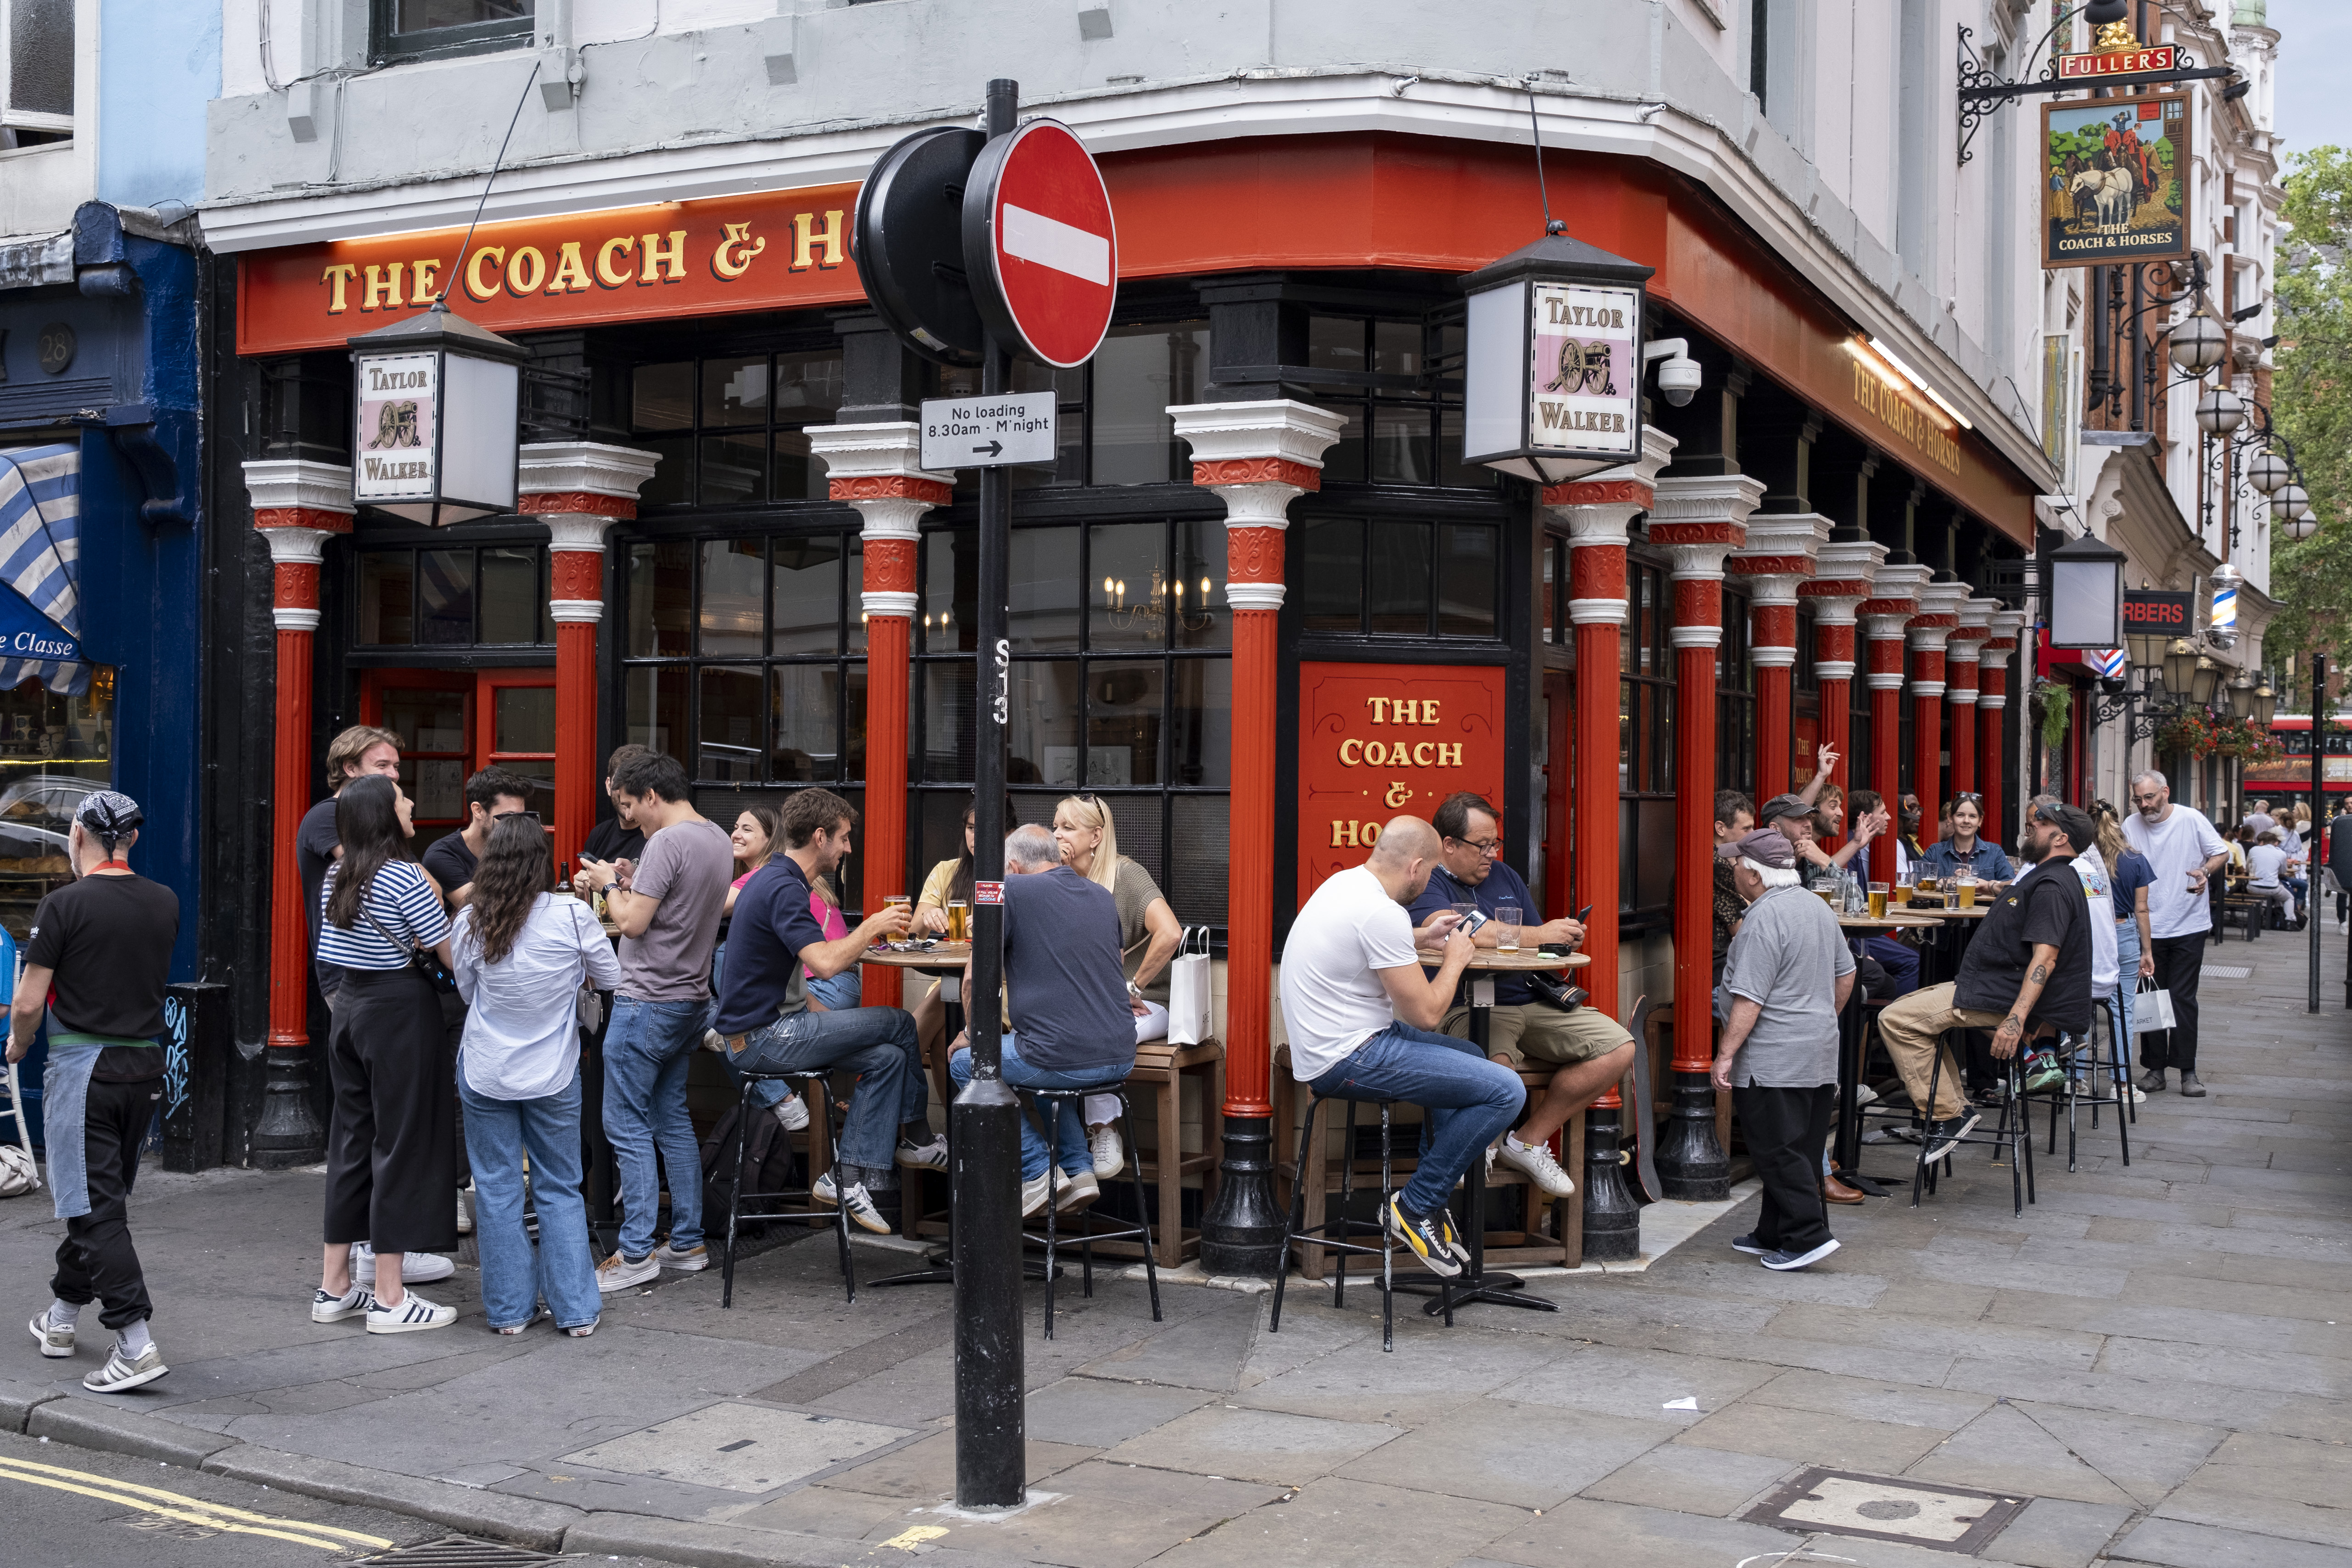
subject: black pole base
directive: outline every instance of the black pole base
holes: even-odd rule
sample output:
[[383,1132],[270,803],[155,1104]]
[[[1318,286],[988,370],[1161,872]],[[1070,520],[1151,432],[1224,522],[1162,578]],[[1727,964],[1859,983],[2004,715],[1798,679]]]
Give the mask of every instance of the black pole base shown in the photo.
[[1625,1183],[1619,1109],[1597,1106],[1587,1110],[1587,1156],[1584,1189],[1583,1258],[1590,1261],[1631,1261],[1640,1257],[1640,1208]]
[[[1218,1189],[1209,1210],[1202,1216],[1199,1261],[1203,1274],[1273,1279],[1285,1270],[1281,1242],[1286,1218],[1274,1199],[1270,1117],[1228,1118],[1223,1124]],[[1174,1216],[1161,1215],[1160,1225],[1175,1224]]]
[[1023,1248],[1020,1224],[1019,1103],[1016,1094],[997,1077],[972,1079],[951,1106],[954,1159],[951,1174],[954,1223],[950,1245],[954,1275],[956,1503],[961,1509],[1018,1507],[1025,1496],[1024,1370]]
[[267,1047],[264,1066],[267,1076],[260,1114],[248,1138],[248,1163],[254,1168],[274,1171],[320,1163],[326,1158],[324,1131],[311,1110],[310,1046]]
[[1656,1152],[1655,1163],[1664,1198],[1701,1202],[1724,1201],[1729,1194],[1727,1154],[1717,1143],[1715,1091],[1708,1074],[1677,1070],[1674,1075],[1675,1100]]

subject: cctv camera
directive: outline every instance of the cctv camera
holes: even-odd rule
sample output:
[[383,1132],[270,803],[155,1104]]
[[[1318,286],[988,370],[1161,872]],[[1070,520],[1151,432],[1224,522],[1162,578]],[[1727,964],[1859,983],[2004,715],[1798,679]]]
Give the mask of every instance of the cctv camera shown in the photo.
[[1701,367],[1696,360],[1687,357],[1676,356],[1665,360],[1659,367],[1658,379],[1660,388],[1668,402],[1677,407],[1689,404],[1701,384]]

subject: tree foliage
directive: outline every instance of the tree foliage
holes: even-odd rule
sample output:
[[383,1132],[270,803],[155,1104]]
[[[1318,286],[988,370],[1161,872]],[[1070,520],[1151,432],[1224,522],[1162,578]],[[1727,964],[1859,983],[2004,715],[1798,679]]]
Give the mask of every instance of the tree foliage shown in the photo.
[[2294,155],[2287,176],[2283,216],[2293,228],[2282,241],[2276,300],[2279,335],[2273,393],[2273,422],[2292,443],[2320,526],[2311,539],[2293,542],[2280,531],[2273,534],[2271,592],[2284,606],[2265,637],[2266,651],[2278,656],[2326,648],[2352,652],[2352,151],[2330,145]]

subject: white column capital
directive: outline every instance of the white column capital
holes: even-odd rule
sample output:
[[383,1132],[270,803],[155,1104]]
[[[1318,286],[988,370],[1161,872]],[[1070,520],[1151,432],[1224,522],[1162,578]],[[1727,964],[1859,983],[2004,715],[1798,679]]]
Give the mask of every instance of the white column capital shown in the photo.
[[551,512],[537,514],[538,518],[550,531],[551,552],[603,552],[614,519],[585,513]]
[[[1792,668],[1795,663],[1798,650],[1792,646],[1756,645],[1749,649],[1749,663],[1759,668]],[[1816,674],[1829,667],[1817,661]]]
[[[923,470],[919,465],[921,430],[913,421],[809,426],[805,431],[814,456],[825,463],[829,500],[854,507],[861,514],[861,536],[866,540],[917,540],[923,513],[951,500],[954,475]],[[867,614],[912,613],[879,609],[869,601]]]
[[1754,512],[1746,521],[1746,541],[1732,559],[1732,570],[1742,574],[1759,577],[1788,576],[1800,579],[1816,575],[1820,552],[1827,544],[1832,524],[1822,514]]
[[1851,660],[1824,660],[1817,659],[1813,667],[1816,680],[1850,680],[1854,673],[1855,664]]
[[1547,487],[1539,492],[1539,504],[1561,520],[1572,548],[1629,545],[1632,521],[1655,506],[1658,474],[1670,461],[1676,440],[1653,425],[1643,427],[1643,457],[1633,463],[1603,470],[1567,483]]
[[[343,518],[345,528],[355,509],[352,492],[352,472],[349,466],[298,459],[273,459],[244,462],[241,466],[251,505],[257,514],[299,511],[325,514],[315,521],[332,530],[331,517]],[[266,520],[257,517],[257,526],[265,529],[288,525],[287,520]]]
[[1229,542],[1225,602],[1234,610],[1279,610],[1286,595],[1278,545],[1269,552],[1255,547],[1235,531],[1287,529],[1286,506],[1300,494],[1319,489],[1324,452],[1339,439],[1347,423],[1344,416],[1289,398],[1172,405],[1167,410],[1175,431],[1192,449],[1192,482],[1215,493],[1225,506]]
[[327,539],[335,535],[339,531],[296,525],[273,525],[257,528],[267,542],[273,565],[318,565],[323,562],[323,547]]
[[1993,610],[1990,618],[1992,637],[1996,639],[2014,639],[2027,622],[2024,611],[2006,608]]
[[1743,474],[1661,476],[1654,481],[1654,502],[1651,510],[1651,526],[1654,531],[1661,525],[1726,524],[1744,531],[1763,497],[1764,481]]
[[626,510],[593,506],[548,506],[535,510],[595,512],[615,516],[632,516],[642,484],[654,474],[661,460],[657,454],[604,443],[568,441],[522,444],[517,450],[519,496],[586,496],[626,500]]
[[1725,576],[1725,560],[1735,547],[1731,542],[1716,541],[1686,542],[1676,541],[1671,543],[1672,565],[1669,575],[1671,581],[1697,580],[1721,581]]

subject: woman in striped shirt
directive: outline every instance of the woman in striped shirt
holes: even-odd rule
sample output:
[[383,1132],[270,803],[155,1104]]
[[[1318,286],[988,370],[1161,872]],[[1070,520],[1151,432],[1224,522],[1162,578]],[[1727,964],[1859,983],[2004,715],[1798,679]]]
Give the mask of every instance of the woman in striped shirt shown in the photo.
[[[332,1322],[364,1314],[369,1333],[405,1332],[447,1326],[457,1313],[403,1288],[403,1254],[454,1247],[455,1127],[450,1086],[442,1066],[444,1026],[437,994],[411,961],[415,950],[427,947],[449,963],[449,922],[432,882],[404,853],[413,831],[412,804],[392,778],[376,775],[352,781],[337,799],[336,826],[342,855],[325,875],[316,958],[342,971],[329,1046],[334,1107],[329,1133],[322,1279],[311,1307],[314,1322]],[[372,1241],[378,1263],[373,1292],[351,1279],[350,1246]]]

